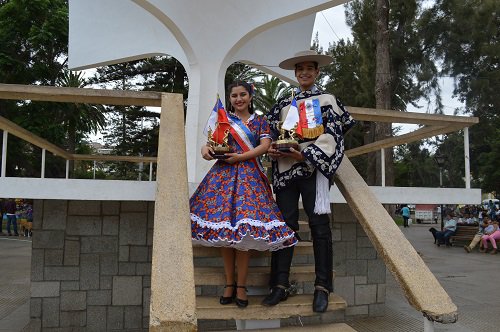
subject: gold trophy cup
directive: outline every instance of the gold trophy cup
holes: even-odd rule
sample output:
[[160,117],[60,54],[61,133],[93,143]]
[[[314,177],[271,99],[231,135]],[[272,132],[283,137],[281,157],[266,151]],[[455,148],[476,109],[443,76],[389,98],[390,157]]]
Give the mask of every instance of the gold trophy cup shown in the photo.
[[212,131],[210,128],[208,131],[208,142],[209,146],[213,148],[214,154],[213,152],[212,157],[215,159],[226,159],[230,157],[224,154],[233,152],[233,150],[228,144],[229,129],[224,132],[223,144],[220,144],[213,140],[212,135]]
[[296,133],[297,125],[295,125],[293,129],[287,130],[282,127],[282,122],[280,122],[279,127],[280,135],[277,141],[273,142],[273,147],[277,150],[281,152],[290,152],[290,147],[300,152],[299,148],[299,144],[296,138]]

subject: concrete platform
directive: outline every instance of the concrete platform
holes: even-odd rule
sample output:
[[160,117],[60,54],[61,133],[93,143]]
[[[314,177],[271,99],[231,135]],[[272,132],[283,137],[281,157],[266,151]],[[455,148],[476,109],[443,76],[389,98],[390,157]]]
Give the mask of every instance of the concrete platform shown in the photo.
[[[477,251],[467,254],[462,247],[437,247],[428,231],[429,225],[417,225],[402,230],[459,308],[459,318],[457,323],[449,325],[435,324],[435,331],[471,332],[494,331],[500,326],[500,304],[498,286],[500,274],[500,255],[481,254]],[[30,239],[22,237],[17,238],[0,236],[0,332],[19,332],[29,321],[29,304],[31,243]],[[345,322],[355,330],[360,332],[423,331],[423,316],[407,303],[399,287],[388,272],[386,298],[386,306],[382,317],[361,319]]]

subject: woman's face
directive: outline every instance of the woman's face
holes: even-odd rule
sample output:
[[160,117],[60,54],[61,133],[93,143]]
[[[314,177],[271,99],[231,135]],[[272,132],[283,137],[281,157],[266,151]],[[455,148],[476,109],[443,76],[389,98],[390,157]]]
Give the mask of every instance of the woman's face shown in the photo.
[[252,98],[246,89],[242,86],[236,86],[231,89],[230,96],[230,102],[232,106],[236,112],[248,112],[249,106],[252,99]]

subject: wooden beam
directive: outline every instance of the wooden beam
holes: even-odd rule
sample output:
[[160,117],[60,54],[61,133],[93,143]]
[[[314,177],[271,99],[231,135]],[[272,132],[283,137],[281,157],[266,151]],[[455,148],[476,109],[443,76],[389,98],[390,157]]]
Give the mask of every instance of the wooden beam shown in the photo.
[[455,124],[455,126],[428,126],[421,128],[409,133],[385,139],[381,140],[368,144],[355,148],[348,150],[345,152],[348,157],[352,157],[380,150],[380,149],[387,148],[416,141],[425,138],[456,131],[463,127]]
[[15,136],[20,138],[42,149],[45,149],[55,155],[60,156],[66,159],[71,159],[71,155],[63,149],[51,143],[46,140],[35,135],[30,132],[7,119],[0,116],[0,129],[4,130]]
[[466,127],[470,126],[479,122],[479,118],[475,117],[456,116],[446,115],[432,114],[412,112],[405,112],[390,110],[376,109],[370,108],[352,107],[348,106],[347,108],[349,112],[356,120],[380,122],[401,123],[405,123],[429,125],[438,125],[442,126],[459,124],[459,123]]
[[109,155],[97,155],[72,154],[71,156],[73,160],[99,161],[120,161],[140,163],[141,162],[156,162],[158,158],[154,157],[129,156]]
[[101,89],[74,88],[64,87],[43,86],[8,84],[0,84],[0,99],[25,100],[29,100],[76,103],[122,105],[153,106],[161,106],[161,92],[111,90]]

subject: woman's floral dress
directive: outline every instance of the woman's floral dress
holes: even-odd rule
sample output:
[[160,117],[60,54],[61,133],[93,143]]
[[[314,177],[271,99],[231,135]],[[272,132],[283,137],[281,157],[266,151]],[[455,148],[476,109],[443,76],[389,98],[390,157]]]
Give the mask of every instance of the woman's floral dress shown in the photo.
[[[219,160],[212,167],[202,181],[190,200],[192,240],[205,246],[224,247],[230,247],[244,251],[253,249],[263,251],[268,250],[273,251],[295,245],[297,241],[294,233],[285,223],[272,195],[268,181],[262,175],[257,162],[249,160],[232,164]],[[261,117],[253,114],[245,124],[254,136],[256,142],[260,145],[260,139],[270,138],[270,130],[266,121]],[[228,143],[235,151],[242,154],[243,150],[230,135]],[[229,117],[236,116],[229,113]]]

